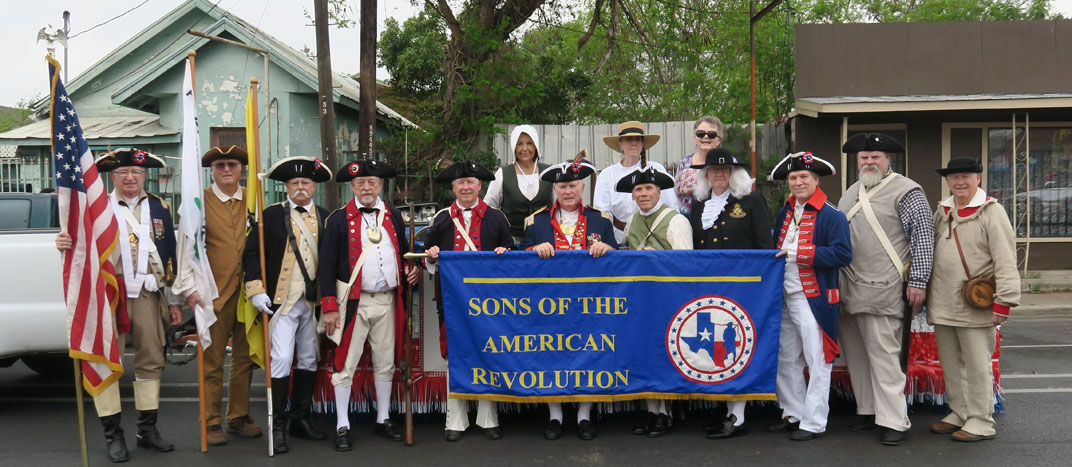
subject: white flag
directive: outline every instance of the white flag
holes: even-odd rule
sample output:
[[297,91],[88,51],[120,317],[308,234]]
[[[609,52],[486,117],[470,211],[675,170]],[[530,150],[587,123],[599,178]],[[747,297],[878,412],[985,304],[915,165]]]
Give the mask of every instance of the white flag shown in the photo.
[[212,344],[209,329],[216,319],[212,306],[212,301],[218,297],[218,292],[205,251],[204,228],[204,213],[200,141],[197,123],[197,113],[189,58],[186,63],[183,87],[183,109],[181,190],[179,256],[180,274],[187,273],[191,275],[187,280],[201,296],[200,303],[194,306],[194,314],[200,340],[203,348],[207,348]]

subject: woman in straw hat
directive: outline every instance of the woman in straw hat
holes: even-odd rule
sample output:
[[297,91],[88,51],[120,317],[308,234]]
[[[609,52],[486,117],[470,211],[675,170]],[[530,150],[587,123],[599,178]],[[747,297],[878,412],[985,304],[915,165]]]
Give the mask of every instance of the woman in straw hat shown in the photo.
[[[660,135],[645,134],[642,122],[630,121],[621,124],[617,135],[604,137],[604,142],[612,149],[623,154],[620,161],[606,168],[598,175],[592,204],[594,208],[612,215],[616,240],[620,244],[624,237],[624,228],[627,221],[637,208],[630,193],[618,193],[615,188],[621,178],[641,168],[641,159],[645,157],[646,150],[655,145],[660,139]],[[672,209],[678,209],[678,202],[672,187],[661,192],[661,199]],[[661,163],[648,161],[644,165],[649,165],[666,173],[665,167]]]

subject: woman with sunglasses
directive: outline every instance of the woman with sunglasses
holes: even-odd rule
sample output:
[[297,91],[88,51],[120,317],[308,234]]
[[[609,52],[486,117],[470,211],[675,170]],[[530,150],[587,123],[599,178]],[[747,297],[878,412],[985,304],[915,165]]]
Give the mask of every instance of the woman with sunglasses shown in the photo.
[[723,140],[724,126],[719,118],[712,116],[705,116],[694,122],[694,140],[696,151],[683,157],[679,165],[676,176],[675,185],[676,194],[679,202],[679,211],[688,218],[691,212],[693,188],[697,182],[697,177],[700,170],[691,168],[692,165],[704,165],[703,156],[707,151],[721,146]]

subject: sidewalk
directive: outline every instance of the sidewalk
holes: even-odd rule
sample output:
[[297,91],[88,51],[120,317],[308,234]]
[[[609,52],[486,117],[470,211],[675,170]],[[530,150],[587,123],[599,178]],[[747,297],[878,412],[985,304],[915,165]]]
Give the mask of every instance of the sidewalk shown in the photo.
[[1012,310],[1010,316],[1015,319],[1016,316],[1022,316],[1035,318],[1046,317],[1072,317],[1072,292],[1036,293],[1025,293],[1021,294],[1021,304]]

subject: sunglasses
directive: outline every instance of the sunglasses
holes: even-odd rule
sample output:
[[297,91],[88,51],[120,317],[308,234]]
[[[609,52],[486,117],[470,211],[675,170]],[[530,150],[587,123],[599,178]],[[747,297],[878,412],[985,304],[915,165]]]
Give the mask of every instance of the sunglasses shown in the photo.
[[236,161],[218,161],[211,163],[212,167],[219,169],[234,169],[239,167],[240,163]]
[[707,131],[697,130],[694,135],[698,138],[702,138],[705,136],[711,139],[713,139],[719,137],[719,134],[715,131]]

